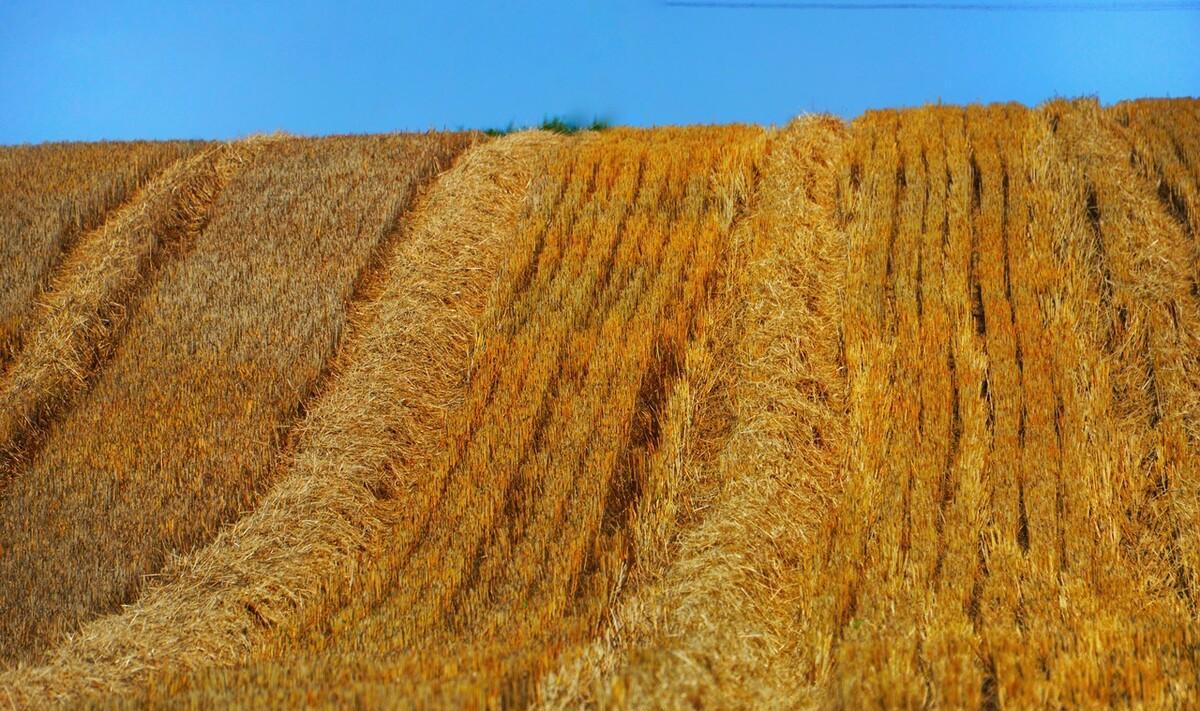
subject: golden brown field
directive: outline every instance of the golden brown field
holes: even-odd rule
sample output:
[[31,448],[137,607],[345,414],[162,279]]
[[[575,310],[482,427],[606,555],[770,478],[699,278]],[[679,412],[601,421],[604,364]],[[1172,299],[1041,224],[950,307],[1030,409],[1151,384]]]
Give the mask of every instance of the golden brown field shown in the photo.
[[22,343],[22,329],[38,296],[47,285],[56,265],[68,254],[81,235],[99,226],[105,215],[131,198],[132,194],[170,162],[199,150],[200,144],[180,142],[135,142],[127,143],[61,143],[0,149],[0,183],[6,187],[0,195],[0,304],[0,367],[5,365]]
[[280,135],[209,144],[94,144],[0,149],[0,173],[24,176],[0,192],[4,284],[0,384],[0,703],[17,707],[788,708],[1188,708],[1200,703],[1200,101],[1147,100],[1106,107],[1083,101],[871,112],[851,122],[810,115],[783,127],[725,126],[513,134],[435,133],[305,139]]

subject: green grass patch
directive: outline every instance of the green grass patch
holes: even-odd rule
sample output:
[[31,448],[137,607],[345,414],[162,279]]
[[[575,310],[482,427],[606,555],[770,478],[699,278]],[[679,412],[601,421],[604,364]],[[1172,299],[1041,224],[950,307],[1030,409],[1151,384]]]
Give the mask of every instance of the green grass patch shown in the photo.
[[[613,123],[608,118],[594,117],[589,121],[581,118],[557,116],[552,116],[543,119],[536,128],[566,135],[570,135],[583,131],[601,131],[612,127]],[[495,137],[507,135],[514,132],[535,127],[527,126],[518,126],[511,121],[506,127],[490,127],[482,130],[486,135]]]

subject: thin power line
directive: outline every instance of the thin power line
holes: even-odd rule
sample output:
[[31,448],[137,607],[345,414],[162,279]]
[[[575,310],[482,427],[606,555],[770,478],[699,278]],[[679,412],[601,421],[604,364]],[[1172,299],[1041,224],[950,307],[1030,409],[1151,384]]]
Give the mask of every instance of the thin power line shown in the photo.
[[768,2],[751,0],[743,2],[712,0],[666,0],[663,4],[669,7],[704,9],[870,11],[891,10],[979,11],[984,12],[1147,12],[1200,11],[1200,2],[1048,2],[1026,3],[970,2]]

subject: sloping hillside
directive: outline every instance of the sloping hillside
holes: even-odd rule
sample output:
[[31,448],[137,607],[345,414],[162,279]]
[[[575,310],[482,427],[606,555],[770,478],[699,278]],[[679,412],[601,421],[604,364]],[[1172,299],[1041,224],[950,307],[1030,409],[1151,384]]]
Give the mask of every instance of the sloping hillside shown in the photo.
[[784,127],[691,127],[556,134],[434,134],[304,139],[277,136],[220,144],[133,144],[0,149],[0,170],[30,176],[0,196],[4,254],[30,255],[11,275],[0,375],[0,697],[15,704],[477,707],[901,707],[1184,706],[1200,703],[1200,599],[1200,102],[1151,100],[1102,108],[1093,101],[872,112],[849,123],[809,116]]

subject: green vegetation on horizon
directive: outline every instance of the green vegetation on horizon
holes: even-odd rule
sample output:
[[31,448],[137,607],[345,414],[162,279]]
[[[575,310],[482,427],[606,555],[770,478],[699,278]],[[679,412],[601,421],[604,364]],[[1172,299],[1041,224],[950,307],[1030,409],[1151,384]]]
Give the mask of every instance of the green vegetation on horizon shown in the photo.
[[[606,118],[595,117],[589,122],[574,118],[566,118],[559,116],[552,116],[543,119],[537,128],[565,135],[569,135],[588,130],[595,131],[601,131],[612,127],[613,123]],[[512,122],[503,128],[493,127],[482,129],[485,134],[493,137],[507,135],[514,132],[533,128],[529,126],[519,126]]]

